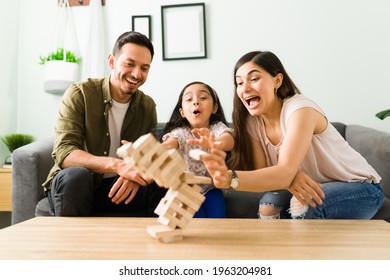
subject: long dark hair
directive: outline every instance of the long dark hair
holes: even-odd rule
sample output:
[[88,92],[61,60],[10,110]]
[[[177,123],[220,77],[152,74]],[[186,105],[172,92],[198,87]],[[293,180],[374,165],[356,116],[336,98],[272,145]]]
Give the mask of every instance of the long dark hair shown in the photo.
[[222,106],[216,92],[212,87],[205,83],[199,81],[195,81],[186,85],[182,90],[180,94],[176,105],[169,120],[166,124],[159,138],[160,142],[162,141],[162,136],[170,132],[174,129],[178,127],[191,127],[187,119],[182,117],[179,109],[182,108],[182,101],[185,90],[190,86],[196,84],[204,85],[209,92],[213,100],[213,105],[217,103],[218,107],[216,113],[212,113],[210,117],[210,125],[220,121],[224,123],[224,124],[228,126]]
[[278,57],[270,51],[253,51],[242,56],[237,62],[234,68],[234,74],[233,78],[235,87],[235,92],[233,100],[233,111],[232,116],[235,144],[228,163],[230,168],[241,170],[252,170],[255,168],[254,163],[254,157],[249,134],[247,130],[247,121],[250,115],[247,109],[238,96],[236,89],[237,89],[236,74],[239,68],[244,64],[250,61],[267,71],[271,76],[276,77],[280,72],[283,76],[282,84],[277,90],[276,94],[279,99],[283,100],[296,94],[300,94],[299,90],[287,73]]

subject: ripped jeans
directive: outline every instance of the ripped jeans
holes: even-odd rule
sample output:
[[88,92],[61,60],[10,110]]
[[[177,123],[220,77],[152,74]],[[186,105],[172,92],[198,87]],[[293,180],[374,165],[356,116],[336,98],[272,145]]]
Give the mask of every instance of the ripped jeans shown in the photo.
[[289,209],[290,205],[290,201],[292,197],[292,195],[289,191],[285,190],[278,190],[280,191],[265,192],[261,199],[260,198],[259,207],[266,205],[268,205],[274,208],[279,211],[279,214],[278,214],[271,216],[264,216],[260,214],[260,210],[259,209],[258,216],[259,218],[264,219],[277,219],[285,217],[284,213]]
[[[301,216],[296,216],[292,215],[292,218],[319,219],[370,219],[375,215],[382,205],[384,200],[384,194],[380,183],[378,184],[363,182],[330,182],[322,184],[322,189],[325,195],[325,198],[322,205],[317,205],[314,207],[309,206],[307,212]],[[291,195],[287,190],[266,193],[260,200],[260,205],[270,205],[281,211],[289,208]]]

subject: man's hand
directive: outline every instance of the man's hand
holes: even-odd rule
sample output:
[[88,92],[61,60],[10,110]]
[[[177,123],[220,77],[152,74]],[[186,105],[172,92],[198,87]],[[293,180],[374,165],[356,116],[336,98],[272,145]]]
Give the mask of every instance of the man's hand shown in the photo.
[[125,204],[127,204],[131,202],[131,201],[135,196],[140,186],[139,184],[133,181],[127,179],[120,176],[118,179],[111,188],[110,193],[109,191],[108,197],[111,198],[111,201],[116,204],[119,204],[125,200]]

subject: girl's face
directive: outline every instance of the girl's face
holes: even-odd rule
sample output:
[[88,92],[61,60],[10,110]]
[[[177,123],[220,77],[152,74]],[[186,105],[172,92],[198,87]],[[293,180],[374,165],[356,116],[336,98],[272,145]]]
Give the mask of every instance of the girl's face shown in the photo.
[[216,112],[218,108],[218,104],[214,104],[213,99],[210,93],[205,85],[199,84],[194,84],[187,87],[184,91],[182,98],[181,108],[179,110],[182,117],[187,119],[190,124],[191,128],[203,128],[201,127],[210,128],[210,118],[211,114]]
[[281,103],[276,95],[276,91],[281,85],[283,76],[279,73],[276,77],[272,77],[269,73],[259,66],[252,62],[247,62],[238,69],[235,77],[237,86],[236,91],[238,96],[250,114],[254,116],[264,114],[271,113],[273,108],[276,106],[281,106]]

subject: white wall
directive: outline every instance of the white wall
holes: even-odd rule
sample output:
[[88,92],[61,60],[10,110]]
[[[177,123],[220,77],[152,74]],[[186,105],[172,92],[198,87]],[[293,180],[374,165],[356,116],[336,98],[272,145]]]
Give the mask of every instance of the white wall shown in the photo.
[[[16,132],[16,119],[18,83],[17,84],[18,70],[18,28],[19,0],[13,1],[0,0],[1,7],[0,12],[0,18],[1,22],[0,27],[0,39],[1,37],[0,52],[2,55],[0,66],[0,100],[1,104],[0,115],[0,137]],[[0,141],[0,166],[2,165],[6,156],[9,155],[9,151],[2,141]]]
[[[142,89],[154,98],[157,104],[159,121],[167,121],[182,87],[192,80],[202,80],[213,86],[221,97],[227,117],[231,121],[233,86],[232,72],[236,60],[248,50],[271,50],[279,56],[287,70],[302,92],[317,102],[327,113],[330,120],[363,125],[383,130],[390,131],[390,119],[382,121],[375,117],[375,112],[390,108],[390,85],[387,81],[390,75],[390,2],[385,0],[244,0],[240,1],[210,0],[205,1],[165,0],[106,0],[103,13],[106,26],[106,46],[108,54],[118,35],[131,29],[131,15],[152,15],[152,35],[156,53],[148,80]],[[0,65],[2,72],[6,71],[7,79],[2,73],[1,96],[5,95],[6,104],[10,104],[1,114],[0,128],[7,133],[14,130],[23,133],[29,133],[41,138],[52,135],[60,97],[43,92],[43,67],[37,63],[40,54],[44,54],[50,41],[56,18],[56,0],[20,0],[20,11],[16,2],[1,0],[9,6],[8,10],[1,9],[2,33],[8,45],[1,44],[0,48],[8,53],[4,64]],[[173,61],[162,61],[160,5],[205,2],[206,7],[208,59]],[[73,7],[80,50],[83,55],[87,28],[87,7]],[[11,19],[18,16],[19,22]]]

